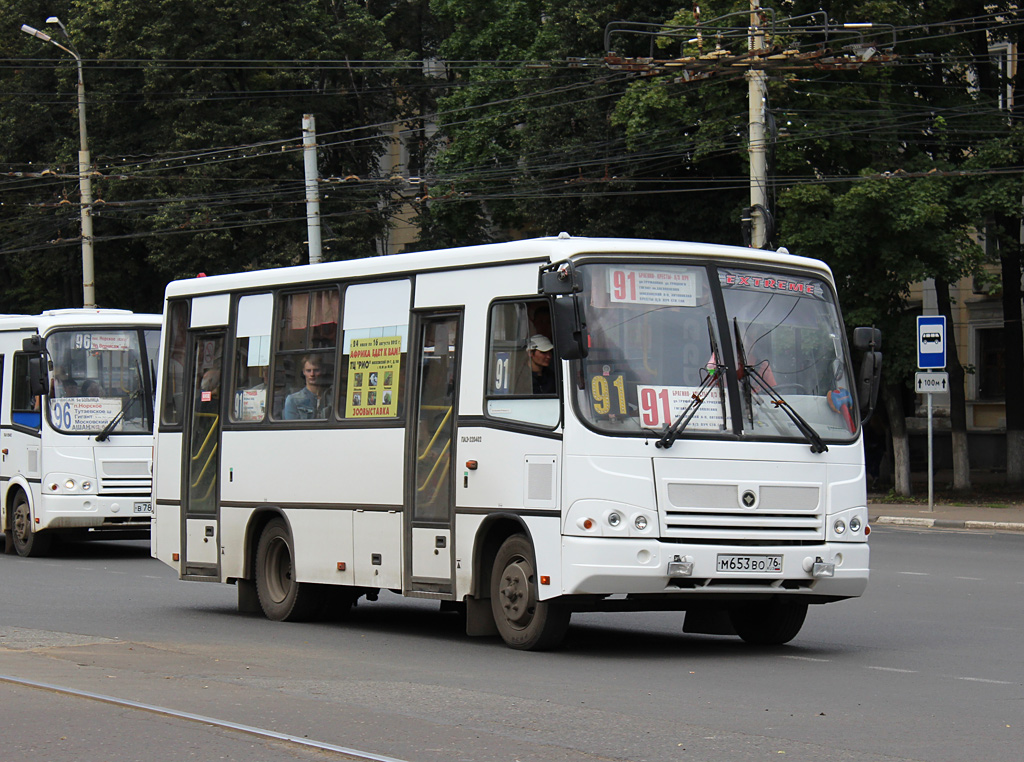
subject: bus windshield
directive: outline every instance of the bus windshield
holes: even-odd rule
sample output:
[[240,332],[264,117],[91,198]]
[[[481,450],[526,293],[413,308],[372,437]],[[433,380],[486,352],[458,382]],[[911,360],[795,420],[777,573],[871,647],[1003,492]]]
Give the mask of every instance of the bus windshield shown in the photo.
[[85,327],[53,332],[47,337],[47,350],[52,364],[49,413],[50,425],[58,431],[83,434],[116,433],[152,433],[153,388],[151,369],[157,365],[156,348],[159,341],[159,331],[130,328]]
[[[850,387],[851,372],[845,352],[839,313],[831,289],[815,275],[723,267],[714,272],[701,265],[644,265],[586,264],[580,266],[590,350],[575,378],[577,405],[587,423],[605,433],[651,432],[662,436],[668,426],[678,429],[665,441],[668,445],[679,435],[733,433],[752,438],[850,441],[856,437],[858,419]],[[739,394],[742,420],[732,421],[730,394]],[[721,294],[724,313],[716,308],[716,289]]]

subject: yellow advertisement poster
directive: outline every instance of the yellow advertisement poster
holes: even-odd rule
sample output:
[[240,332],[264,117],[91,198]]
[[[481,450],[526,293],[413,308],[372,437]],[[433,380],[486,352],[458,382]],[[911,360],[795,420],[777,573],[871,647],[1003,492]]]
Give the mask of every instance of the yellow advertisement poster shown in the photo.
[[352,339],[350,345],[348,376],[348,395],[346,403],[346,418],[394,417],[397,413],[399,373],[401,360],[401,336]]

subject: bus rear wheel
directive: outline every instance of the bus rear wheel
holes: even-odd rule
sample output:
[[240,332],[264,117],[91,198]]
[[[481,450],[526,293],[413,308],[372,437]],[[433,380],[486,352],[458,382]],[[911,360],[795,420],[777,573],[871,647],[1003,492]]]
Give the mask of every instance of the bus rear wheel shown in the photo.
[[730,613],[731,622],[736,632],[744,641],[756,645],[782,645],[796,637],[804,623],[808,607],[808,603],[774,601],[750,604],[734,609]]
[[33,532],[31,512],[27,498],[23,493],[19,492],[14,501],[11,522],[11,529],[14,548],[18,555],[24,557],[39,557],[48,553],[51,536],[45,532]]
[[532,545],[525,535],[517,534],[506,539],[496,555],[491,575],[490,596],[493,617],[499,633],[509,647],[521,650],[546,650],[559,646],[570,623],[571,610],[552,602],[538,600],[536,576]]
[[311,583],[300,583],[295,579],[294,548],[288,525],[281,519],[273,519],[264,527],[258,543],[256,557],[256,589],[261,608],[268,619],[276,621],[302,621],[316,614],[322,602],[322,589]]

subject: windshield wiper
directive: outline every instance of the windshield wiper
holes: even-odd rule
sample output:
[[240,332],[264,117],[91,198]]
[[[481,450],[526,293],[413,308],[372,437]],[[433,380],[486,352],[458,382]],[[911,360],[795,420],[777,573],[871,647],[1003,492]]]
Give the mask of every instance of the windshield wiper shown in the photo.
[[719,361],[720,357],[711,322],[712,318],[708,317],[708,327],[712,358],[706,370],[707,374],[696,392],[692,393],[690,401],[687,406],[671,425],[668,425],[660,438],[654,445],[658,448],[669,449],[696,414],[714,387],[718,388],[721,394],[723,417],[723,428],[725,423],[723,380],[727,367]]
[[123,405],[121,409],[104,427],[99,434],[95,437],[95,441],[101,442],[107,440],[114,427],[121,421],[126,413],[131,407],[142,395],[143,386],[140,367],[137,361],[135,367],[139,384],[136,390],[130,393],[127,400]]
[[750,393],[753,385],[750,381],[751,377],[767,396],[775,407],[783,410],[810,443],[812,452],[817,453],[827,452],[828,448],[819,435],[813,428],[788,402],[775,392],[774,388],[766,380],[754,364],[748,364],[737,319],[734,317],[734,330],[740,369],[737,374],[738,379],[746,382],[746,399],[748,406],[751,404]]

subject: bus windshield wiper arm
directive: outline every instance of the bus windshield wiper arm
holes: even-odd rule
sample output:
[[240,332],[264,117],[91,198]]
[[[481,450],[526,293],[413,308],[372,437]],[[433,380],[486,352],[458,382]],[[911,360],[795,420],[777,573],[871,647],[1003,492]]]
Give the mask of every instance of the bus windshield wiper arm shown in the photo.
[[101,442],[107,439],[115,426],[121,421],[126,413],[134,402],[141,397],[141,387],[131,393],[120,411],[105,425],[103,429],[95,438],[95,440]]
[[782,398],[766,380],[753,363],[748,365],[738,325],[734,317],[734,329],[741,367],[743,372],[740,378],[748,383],[748,389],[752,385],[749,379],[754,379],[759,387],[769,398],[774,406],[783,410],[810,443],[812,452],[817,453],[827,452],[828,448],[815,430],[786,400]]
[[141,372],[138,362],[136,362],[136,371],[139,384],[136,390],[130,393],[126,403],[122,407],[120,411],[108,422],[96,437],[95,441],[101,442],[107,439],[115,426],[122,420],[126,412],[131,408],[132,404],[142,396],[143,386]]
[[[659,440],[655,443],[655,447],[666,449],[670,447],[689,423],[707,398],[713,388],[722,388],[722,376],[728,368],[719,362],[718,350],[709,316],[708,325],[712,354],[712,360],[708,365],[707,374],[697,391],[692,394],[691,399],[687,406],[671,425],[667,426]],[[723,396],[723,419],[724,417],[724,394]]]

